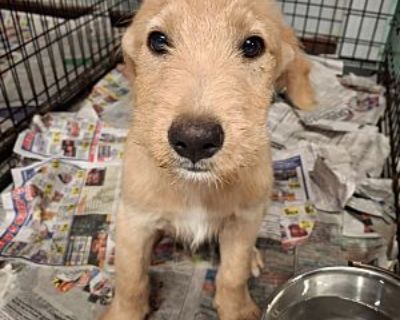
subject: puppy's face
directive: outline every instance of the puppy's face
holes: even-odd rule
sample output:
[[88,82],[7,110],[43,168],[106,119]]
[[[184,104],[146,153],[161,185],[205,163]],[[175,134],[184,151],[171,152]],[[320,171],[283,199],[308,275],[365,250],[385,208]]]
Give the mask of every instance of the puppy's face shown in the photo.
[[281,43],[281,17],[278,10],[265,0],[145,0],[134,21],[123,38],[123,48],[135,92],[135,111],[132,137],[145,148],[159,166],[165,168],[176,177],[188,180],[213,182],[229,180],[236,176],[241,167],[256,165],[260,154],[267,146],[266,130],[267,108],[272,96],[274,82],[283,66],[290,60],[291,49]]

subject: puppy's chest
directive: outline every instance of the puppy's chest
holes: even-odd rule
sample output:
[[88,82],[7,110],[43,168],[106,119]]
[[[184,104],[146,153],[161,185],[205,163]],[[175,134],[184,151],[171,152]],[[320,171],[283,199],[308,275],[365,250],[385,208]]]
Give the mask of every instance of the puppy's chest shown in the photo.
[[208,239],[217,231],[220,225],[221,221],[214,213],[207,210],[201,206],[191,206],[190,208],[181,211],[176,214],[172,224],[176,234],[176,236],[192,244],[192,246],[196,246]]

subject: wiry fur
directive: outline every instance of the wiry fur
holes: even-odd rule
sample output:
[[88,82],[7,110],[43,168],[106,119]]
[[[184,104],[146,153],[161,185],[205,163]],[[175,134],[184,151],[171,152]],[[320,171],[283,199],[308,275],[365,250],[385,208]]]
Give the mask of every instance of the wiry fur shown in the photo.
[[[145,0],[123,39],[123,51],[135,95],[135,112],[126,147],[123,180],[123,200],[118,214],[116,264],[117,278],[115,299],[104,320],[143,320],[148,310],[148,268],[151,250],[157,231],[163,230],[181,237],[195,246],[209,236],[218,235],[221,249],[221,264],[217,280],[216,306],[221,320],[256,320],[260,313],[248,294],[247,280],[253,267],[259,265],[259,257],[255,259],[253,248],[272,184],[272,176],[270,147],[266,129],[267,112],[275,87],[286,87],[293,102],[300,102],[299,107],[308,108],[313,104],[312,90],[307,78],[309,66],[298,46],[297,39],[285,24],[275,2],[264,0]],[[201,160],[195,165],[177,155],[168,142],[168,130],[174,120],[181,116],[214,118],[222,125],[225,139],[222,149],[211,158]],[[266,52],[257,59],[247,60],[242,57],[239,49],[242,42],[251,35],[258,35],[266,40]],[[169,55],[155,56],[147,47],[147,35],[154,30],[161,31],[168,35],[171,45]],[[296,65],[301,65],[300,71],[296,72]]]

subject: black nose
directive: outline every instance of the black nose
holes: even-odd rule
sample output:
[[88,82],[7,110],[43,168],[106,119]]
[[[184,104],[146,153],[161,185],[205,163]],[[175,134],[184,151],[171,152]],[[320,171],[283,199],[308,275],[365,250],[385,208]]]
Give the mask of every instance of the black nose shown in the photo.
[[189,159],[194,163],[202,159],[209,158],[213,156],[222,147],[224,139],[224,133],[220,124],[214,120],[206,119],[195,119],[185,118],[181,117],[174,121],[171,126],[168,133],[169,142],[173,149],[181,156]]

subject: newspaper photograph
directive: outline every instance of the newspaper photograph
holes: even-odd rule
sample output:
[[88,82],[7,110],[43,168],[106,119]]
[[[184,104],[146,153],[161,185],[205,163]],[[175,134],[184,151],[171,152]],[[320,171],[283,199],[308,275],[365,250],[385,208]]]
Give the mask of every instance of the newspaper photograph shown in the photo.
[[107,127],[103,127],[103,129],[99,137],[95,160],[96,163],[117,164],[121,162],[123,158],[124,151],[127,133],[127,130],[116,129]]
[[345,212],[343,216],[343,236],[347,237],[366,238],[380,238],[381,236],[374,230],[374,226],[373,221],[370,215],[362,213],[352,211],[350,212]]
[[282,245],[287,248],[292,247],[308,238],[313,230],[315,218],[317,213],[314,205],[308,167],[306,161],[306,151],[297,149],[287,152],[276,151],[273,155],[273,159],[274,185],[271,198],[271,202],[259,232],[259,236],[282,241]]
[[98,162],[103,163],[120,162],[122,158],[124,145],[126,137],[126,131],[118,129],[107,128],[103,128],[103,123],[99,120],[88,118],[81,118],[78,113],[50,113],[41,117],[37,115],[33,117],[32,123],[30,128],[22,132],[18,137],[14,147],[14,152],[21,156],[41,160],[52,158],[82,162]]
[[383,238],[387,246],[390,245],[396,233],[395,220],[385,212],[386,206],[381,205],[381,204],[368,199],[364,199],[356,196],[353,196],[347,204],[345,208],[343,226],[343,235],[346,237],[371,238]]
[[76,165],[58,160],[51,160],[36,163],[28,167],[12,170],[16,186],[12,191],[3,193],[2,200],[3,206],[6,212],[6,224],[2,229],[0,237],[0,255],[9,258],[20,258],[37,264],[78,266],[87,265],[93,265],[103,267],[107,265],[107,258],[111,251],[110,227],[116,208],[119,194],[120,172],[120,166],[94,166],[90,168],[83,168]]
[[71,114],[66,114],[50,113],[42,117],[38,115],[34,116],[31,127],[19,135],[13,151],[22,156],[38,159],[45,159],[51,157],[57,157],[63,159],[70,159],[93,162],[96,157],[96,150],[101,130],[102,123],[99,121],[94,121],[90,119],[83,119],[73,118]]

